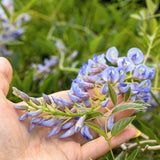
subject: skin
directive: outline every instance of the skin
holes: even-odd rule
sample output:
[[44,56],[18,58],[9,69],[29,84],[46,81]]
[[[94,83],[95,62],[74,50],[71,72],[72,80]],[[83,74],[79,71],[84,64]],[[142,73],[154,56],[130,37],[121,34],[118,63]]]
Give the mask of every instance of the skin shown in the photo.
[[[0,159],[3,160],[48,160],[87,160],[90,158],[95,159],[103,155],[110,150],[107,143],[103,137],[98,137],[96,133],[93,132],[94,140],[90,141],[87,141],[82,137],[78,133],[71,137],[63,139],[58,139],[57,135],[46,139],[46,135],[50,132],[51,128],[44,127],[38,126],[30,133],[28,132],[29,126],[29,120],[19,121],[19,119],[22,113],[14,108],[14,104],[6,98],[9,89],[9,85],[12,79],[12,68],[10,64],[6,59],[1,57],[0,60],[0,123]],[[112,148],[114,148],[127,141],[133,137],[137,134],[135,127],[129,126],[123,131],[118,135],[114,137],[110,141]],[[122,118],[129,116],[134,113],[134,110],[126,110],[115,115],[115,122]],[[67,91],[63,91],[54,94],[55,97],[59,97],[68,98]],[[118,101],[119,105],[123,103],[123,97],[119,97]],[[111,101],[108,106],[111,110],[113,107]],[[101,118],[100,121],[104,125],[104,118]],[[105,108],[101,111],[107,114]],[[110,136],[110,133],[107,134]]]

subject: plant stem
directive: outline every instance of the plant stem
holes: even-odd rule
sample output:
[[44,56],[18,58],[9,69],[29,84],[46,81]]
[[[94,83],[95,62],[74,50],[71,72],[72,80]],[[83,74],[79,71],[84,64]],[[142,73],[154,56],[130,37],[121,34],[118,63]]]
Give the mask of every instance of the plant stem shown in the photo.
[[147,52],[145,56],[145,58],[143,64],[145,64],[147,59],[148,59],[150,52],[151,51],[153,42],[156,34],[153,34],[150,39],[150,41]]
[[150,93],[155,100],[160,107],[160,102],[151,90]]
[[65,59],[64,52],[61,50],[59,50],[60,56],[59,66],[60,70],[70,72],[74,72],[78,73],[79,71],[79,69],[75,68],[70,67],[72,68],[67,68],[63,66],[64,61]]

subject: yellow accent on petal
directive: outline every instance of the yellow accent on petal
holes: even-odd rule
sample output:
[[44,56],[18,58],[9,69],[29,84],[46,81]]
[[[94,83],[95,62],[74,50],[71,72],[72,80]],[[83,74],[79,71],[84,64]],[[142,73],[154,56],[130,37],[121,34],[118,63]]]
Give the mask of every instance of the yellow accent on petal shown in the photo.
[[141,130],[140,132],[137,128],[136,130],[137,134],[133,137],[131,138],[136,138],[140,136],[141,134]]
[[113,51],[111,55],[111,58],[115,58],[114,57],[115,52]]

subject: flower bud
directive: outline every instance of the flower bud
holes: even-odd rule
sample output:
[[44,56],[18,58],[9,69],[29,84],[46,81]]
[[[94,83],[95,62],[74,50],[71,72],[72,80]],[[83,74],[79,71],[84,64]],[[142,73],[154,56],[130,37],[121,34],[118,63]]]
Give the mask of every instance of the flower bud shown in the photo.
[[25,112],[20,118],[19,120],[24,120],[28,118],[28,112]]
[[72,101],[64,99],[65,98],[60,97],[61,102],[66,106],[68,107],[72,107],[74,104]]
[[28,107],[29,106],[23,105],[14,105],[15,108],[21,110],[26,110]]
[[39,106],[40,105],[42,104],[35,98],[34,97],[30,97],[30,100],[35,104]]
[[69,91],[68,93],[69,97],[73,102],[78,103],[82,101],[80,98],[74,95],[72,95]]
[[32,123],[31,124],[29,131],[30,133],[36,126],[36,124]]
[[42,110],[40,109],[32,112],[28,112],[28,116],[32,117],[36,117],[40,115],[42,112]]
[[25,93],[21,91],[19,91],[21,98],[25,101],[29,101],[29,96]]
[[56,123],[58,119],[55,117],[46,121],[42,121],[40,125],[48,126],[48,127],[52,126]]
[[107,83],[105,83],[102,88],[101,91],[101,92],[103,95],[107,95],[108,94],[108,90]]
[[75,120],[73,120],[75,119],[71,120],[63,125],[62,128],[62,129],[66,129],[70,128],[75,124]]
[[101,102],[100,104],[102,107],[106,107],[109,101],[109,98],[105,99],[107,100]]
[[108,129],[111,130],[114,124],[114,115],[111,115],[109,118],[107,126]]
[[61,130],[61,129],[60,125],[58,125],[54,127],[46,137],[47,138],[48,138],[59,133]]
[[42,95],[43,95],[44,102],[49,105],[51,105],[52,102],[51,101],[48,95],[47,95],[43,93]]
[[89,131],[89,127],[87,125],[85,126],[81,129],[81,133],[82,137],[86,138],[88,140],[92,140],[93,138]]
[[71,136],[75,133],[75,126],[72,127],[63,134],[58,137],[59,138],[65,138]]
[[84,125],[85,116],[81,116],[77,122],[75,126],[75,132],[79,132]]

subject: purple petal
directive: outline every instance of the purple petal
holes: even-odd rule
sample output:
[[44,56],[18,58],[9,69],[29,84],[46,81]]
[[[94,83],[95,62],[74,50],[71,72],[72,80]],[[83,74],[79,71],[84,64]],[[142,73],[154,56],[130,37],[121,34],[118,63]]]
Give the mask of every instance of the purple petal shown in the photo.
[[65,138],[71,136],[75,133],[75,126],[72,127],[63,134],[58,137],[59,138]]
[[93,138],[89,131],[89,127],[87,125],[85,126],[81,129],[81,133],[82,137],[86,138],[88,140],[92,140]]
[[46,137],[47,138],[48,138],[59,133],[61,131],[61,127],[58,125],[54,127]]
[[111,115],[109,118],[107,126],[108,129],[111,130],[114,124],[114,115]]

